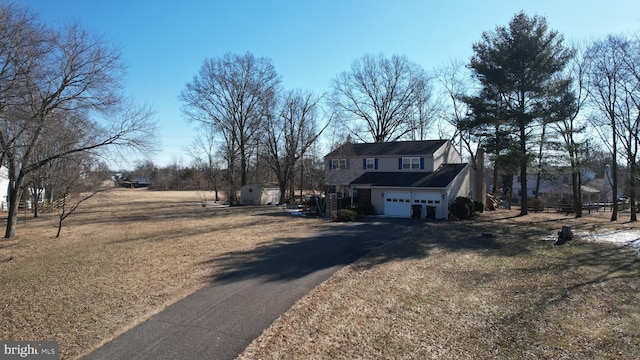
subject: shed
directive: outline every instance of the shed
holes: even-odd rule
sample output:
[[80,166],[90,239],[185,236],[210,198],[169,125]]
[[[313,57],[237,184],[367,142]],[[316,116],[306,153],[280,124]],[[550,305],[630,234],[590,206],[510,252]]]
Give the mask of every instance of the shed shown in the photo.
[[250,183],[242,187],[240,191],[240,205],[274,205],[278,204],[280,197],[280,190],[276,183]]

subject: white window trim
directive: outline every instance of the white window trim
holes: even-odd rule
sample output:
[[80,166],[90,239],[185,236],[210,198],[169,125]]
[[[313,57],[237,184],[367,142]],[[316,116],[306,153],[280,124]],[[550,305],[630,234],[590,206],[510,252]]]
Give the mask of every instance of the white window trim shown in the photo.
[[418,157],[403,157],[402,160],[402,166],[403,170],[419,170],[420,168],[420,158]]
[[366,169],[375,169],[375,158],[366,158]]
[[347,167],[347,159],[343,158],[344,159],[333,159],[331,160],[332,166],[332,170],[341,169],[346,169]]

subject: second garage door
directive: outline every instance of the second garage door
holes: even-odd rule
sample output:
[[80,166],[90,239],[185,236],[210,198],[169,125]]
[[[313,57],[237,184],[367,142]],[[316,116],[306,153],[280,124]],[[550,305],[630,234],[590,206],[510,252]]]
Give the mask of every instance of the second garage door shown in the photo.
[[403,217],[411,217],[411,197],[409,192],[385,192],[384,215],[388,216]]
[[441,193],[414,193],[413,197],[414,205],[421,205],[421,218],[432,218],[436,219],[441,217]]

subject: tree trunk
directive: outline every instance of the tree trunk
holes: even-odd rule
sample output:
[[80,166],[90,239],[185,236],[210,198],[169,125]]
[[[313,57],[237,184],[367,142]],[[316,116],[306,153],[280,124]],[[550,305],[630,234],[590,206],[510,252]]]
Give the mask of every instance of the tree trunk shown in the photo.
[[572,160],[572,188],[573,202],[574,210],[576,214],[576,218],[582,217],[582,204],[580,184],[581,184],[580,175],[576,168],[574,163]]
[[304,159],[301,159],[300,172],[300,198],[302,202],[303,196],[304,178]]
[[279,186],[280,192],[279,203],[281,204],[285,204],[285,199],[286,189],[286,184],[282,182],[280,182]]
[[534,199],[539,199],[539,194],[541,182],[541,177],[543,158],[543,148],[545,143],[546,123],[542,126],[542,134],[541,134],[537,157],[538,157],[536,180]]
[[240,159],[241,171],[240,178],[241,182],[240,183],[240,187],[246,185],[247,181],[247,163],[246,152],[242,144],[241,143],[240,152]]
[[497,198],[498,198],[498,173],[497,162],[494,162],[493,177],[493,182],[492,187],[493,187],[492,191],[492,195]]
[[613,135],[611,147],[611,176],[613,181],[611,185],[612,206],[611,217],[610,221],[618,221],[618,155],[617,157],[618,150],[618,146],[616,136],[618,136],[615,121],[611,122],[612,133]]
[[9,189],[9,203],[7,221],[6,229],[5,234],[5,238],[12,238],[16,236],[16,227],[18,219],[18,213],[19,203],[22,196],[23,191],[18,188],[15,183],[10,182]]
[[520,216],[528,215],[528,209],[527,178],[527,164],[526,157],[527,159],[526,142],[526,137],[525,128],[522,124],[520,127],[520,174],[522,194],[521,203],[521,207]]
[[630,222],[636,222],[637,220],[636,198],[637,194],[636,186],[637,168],[637,164],[632,160],[630,165],[629,188],[629,195],[631,203],[630,204]]

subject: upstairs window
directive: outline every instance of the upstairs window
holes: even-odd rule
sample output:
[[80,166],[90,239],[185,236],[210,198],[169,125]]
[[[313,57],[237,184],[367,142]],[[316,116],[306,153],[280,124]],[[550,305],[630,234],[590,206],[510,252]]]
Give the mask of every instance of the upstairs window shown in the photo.
[[347,167],[347,160],[345,159],[332,159],[331,162],[331,168],[334,169],[346,169]]
[[420,158],[415,157],[417,158],[402,158],[402,169],[420,169]]
[[364,161],[364,169],[377,169],[377,159],[373,158],[366,158]]

